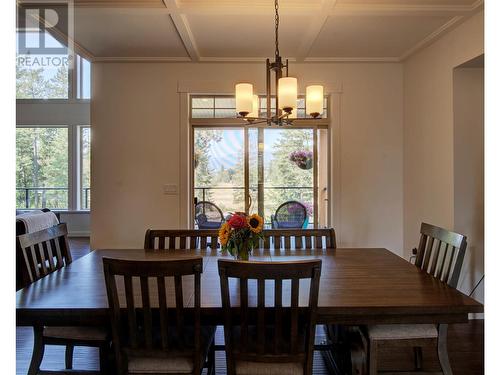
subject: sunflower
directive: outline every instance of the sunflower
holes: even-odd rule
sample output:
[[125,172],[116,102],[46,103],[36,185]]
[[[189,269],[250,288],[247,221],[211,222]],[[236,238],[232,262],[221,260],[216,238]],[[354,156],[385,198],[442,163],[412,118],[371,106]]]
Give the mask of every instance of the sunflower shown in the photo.
[[258,214],[254,214],[246,218],[251,231],[255,233],[259,233],[263,230],[264,221],[262,217],[261,218]]
[[231,229],[228,223],[223,223],[219,230],[219,239],[222,246],[225,246],[227,243],[229,239],[230,231]]

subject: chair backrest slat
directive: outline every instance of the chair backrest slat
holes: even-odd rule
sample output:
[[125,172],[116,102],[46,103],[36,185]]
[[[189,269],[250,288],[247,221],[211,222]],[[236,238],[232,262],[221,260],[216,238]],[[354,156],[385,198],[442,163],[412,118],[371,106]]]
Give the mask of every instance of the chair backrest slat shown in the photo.
[[[225,318],[225,335],[226,355],[228,374],[234,374],[236,360],[273,362],[274,360],[303,363],[305,369],[311,362],[308,358],[312,353],[314,338],[310,333],[315,327],[321,268],[321,260],[316,259],[312,260],[283,262],[243,262],[222,259],[218,260],[222,301]],[[239,324],[233,320],[235,301],[230,300],[229,281],[231,277],[239,283],[239,306],[240,320]],[[299,306],[299,293],[300,279],[310,279],[309,296],[308,306]],[[252,290],[256,295],[256,307],[249,306],[249,300],[253,300],[248,291],[248,280],[256,280],[257,288]],[[274,290],[274,307],[266,306],[266,293]],[[283,289],[290,293],[290,306],[283,306]],[[283,280],[290,280],[292,288],[283,288]],[[241,334],[238,336],[234,334],[235,325],[239,325]],[[268,308],[274,308],[274,318],[266,312]],[[288,322],[288,328],[283,329],[283,322]],[[274,282],[274,289],[265,289]],[[254,340],[251,346],[249,341],[252,336]],[[253,328],[254,336],[249,332]],[[253,310],[257,314],[250,314]],[[267,336],[271,332],[271,337]]]
[[158,230],[148,229],[145,234],[144,249],[154,250],[167,249],[193,249],[198,248],[205,249],[210,248],[216,249],[218,242],[218,230]]
[[124,278],[125,291],[127,311],[128,323],[129,335],[130,343],[133,348],[137,348],[137,330],[136,315],[134,297],[133,286],[132,281],[132,277],[125,275]]
[[17,245],[18,251],[22,253],[23,263],[23,278],[26,284],[31,283],[71,263],[72,259],[67,236],[67,225],[63,223],[40,231],[24,234],[17,237]]
[[[119,373],[126,373],[126,369],[121,369],[123,354],[130,355],[153,350],[174,350],[173,346],[168,342],[168,334],[169,318],[167,302],[167,284],[164,278],[174,278],[176,321],[177,332],[175,336],[178,346],[174,349],[182,348],[188,344],[193,356],[194,373],[200,374],[201,345],[200,341],[201,329],[200,320],[202,257],[195,257],[167,260],[150,260],[142,261],[134,260],[114,259],[103,257],[103,265],[109,306],[112,318],[111,322],[115,355],[119,369]],[[182,289],[182,277],[194,276],[194,343],[185,341],[186,334],[183,323],[183,317],[185,313]],[[120,302],[116,279],[123,278],[125,286],[125,308],[128,314],[127,325],[128,341],[123,341],[123,337],[127,336],[122,334],[121,312],[122,306]],[[137,319],[134,302],[134,297],[142,302],[142,319]],[[161,341],[153,328],[159,326],[155,321],[160,314],[159,321]],[[139,279],[141,288],[134,288],[134,279]],[[158,294],[152,293],[154,282],[158,289]],[[152,313],[158,307],[159,314]]]
[[[278,250],[282,248],[294,250],[300,250],[304,248],[309,249],[320,249],[326,246],[326,248],[336,248],[336,238],[334,228],[328,228],[326,229],[267,229],[263,230],[263,241],[260,242],[263,249],[271,249]],[[215,249],[218,243],[218,230],[152,230],[150,229],[146,231],[144,248],[156,250],[165,248],[172,249],[177,248],[182,249],[186,248],[193,249],[197,248],[204,249],[210,248]],[[180,243],[178,247],[176,243]]]
[[240,281],[240,302],[241,310],[240,314],[241,318],[240,326],[241,332],[241,344],[242,350],[247,350],[248,340],[248,279],[243,277]]
[[274,354],[279,354],[281,351],[280,347],[281,343],[280,340],[282,336],[282,321],[283,317],[282,300],[282,279],[278,278],[275,281],[275,303],[274,301],[275,309],[275,318],[274,322],[275,326],[274,345]]
[[324,229],[266,229],[262,232],[264,239],[261,244],[264,249],[272,249],[277,250],[283,247],[286,249],[296,250],[307,249],[321,249],[325,247],[328,248],[336,248],[336,240],[334,228],[326,228]]
[[176,308],[175,306],[176,314],[176,318],[177,336],[182,344],[183,320],[183,298],[182,279],[180,275],[176,275],[174,278],[175,282],[175,290]]
[[435,226],[426,223],[422,223],[421,228],[421,234],[415,262],[415,265],[424,271],[436,277],[442,281],[455,288],[457,287],[459,277],[467,245],[466,236]]
[[167,312],[167,301],[165,287],[165,278],[161,276],[157,277],[158,293],[158,299],[160,318],[160,331],[161,337],[162,349],[168,350],[168,335]]

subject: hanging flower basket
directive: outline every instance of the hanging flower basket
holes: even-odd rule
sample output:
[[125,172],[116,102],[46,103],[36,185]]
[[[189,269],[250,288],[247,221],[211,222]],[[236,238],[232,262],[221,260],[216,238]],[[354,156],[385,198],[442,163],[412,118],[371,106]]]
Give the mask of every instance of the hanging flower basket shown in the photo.
[[291,162],[295,163],[300,169],[307,170],[312,168],[313,164],[313,153],[310,151],[302,150],[298,150],[300,151],[295,151],[291,153],[289,157]]

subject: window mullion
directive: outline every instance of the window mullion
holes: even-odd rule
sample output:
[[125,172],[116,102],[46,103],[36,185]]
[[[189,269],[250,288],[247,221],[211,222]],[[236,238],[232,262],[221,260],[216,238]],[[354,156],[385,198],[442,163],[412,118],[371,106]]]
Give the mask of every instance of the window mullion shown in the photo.
[[78,202],[78,186],[79,182],[78,173],[79,170],[78,165],[78,155],[77,155],[79,147],[78,146],[78,127],[73,125],[68,127],[68,189],[69,193],[68,200],[68,210],[78,210],[79,207]]

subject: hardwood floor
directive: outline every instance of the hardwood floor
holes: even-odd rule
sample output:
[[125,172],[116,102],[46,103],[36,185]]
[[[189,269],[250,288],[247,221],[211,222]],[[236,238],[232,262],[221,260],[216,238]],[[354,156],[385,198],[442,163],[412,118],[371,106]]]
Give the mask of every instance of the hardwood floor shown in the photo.
[[[465,324],[450,325],[448,341],[450,360],[455,375],[479,375],[484,374],[484,325],[482,320],[475,320]],[[26,375],[31,357],[33,342],[32,328],[27,327],[17,327],[16,343],[16,375]],[[380,369],[388,370],[393,369],[403,369],[412,365],[412,352],[403,350],[399,351],[392,350],[380,353]],[[74,354],[74,369],[98,370],[98,349],[77,347]],[[64,348],[56,346],[47,346],[41,368],[44,369],[57,370],[64,368]],[[89,253],[90,249],[88,238],[70,238],[71,249],[74,260]],[[314,368],[314,374],[319,375],[328,373],[320,353],[315,353]],[[424,369],[434,369],[437,365],[435,353],[431,351],[424,351]],[[225,357],[223,352],[216,352],[216,373],[225,375]],[[218,342],[222,341],[222,332],[218,332]]]

